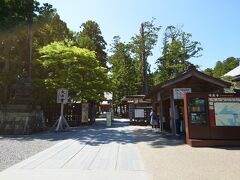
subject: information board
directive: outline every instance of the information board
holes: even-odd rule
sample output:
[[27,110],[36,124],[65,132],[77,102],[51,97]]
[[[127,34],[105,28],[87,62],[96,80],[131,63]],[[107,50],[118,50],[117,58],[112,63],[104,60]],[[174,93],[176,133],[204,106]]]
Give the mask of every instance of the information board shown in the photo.
[[188,107],[190,115],[191,123],[191,124],[196,125],[203,125],[207,124],[206,107],[205,109],[206,103],[206,102],[204,98],[199,98],[195,97],[193,98],[189,98],[189,107]]
[[240,102],[216,102],[214,103],[215,111],[215,116],[216,126],[240,126]]
[[209,103],[209,109],[211,113],[212,111],[212,117],[213,125],[218,126],[240,126],[240,98],[230,94],[210,94],[208,99]]
[[135,118],[144,118],[144,109],[135,109]]

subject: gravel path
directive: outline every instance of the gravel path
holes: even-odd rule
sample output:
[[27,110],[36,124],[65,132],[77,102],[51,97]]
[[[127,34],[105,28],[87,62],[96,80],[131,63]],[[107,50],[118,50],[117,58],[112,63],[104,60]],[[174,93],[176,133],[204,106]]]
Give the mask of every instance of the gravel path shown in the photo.
[[31,135],[12,135],[4,136],[0,135],[0,171],[1,171],[27,158],[52,146],[59,142],[59,141],[70,138],[76,133],[76,128],[74,131],[68,132],[54,133],[56,132],[44,132]]
[[146,128],[138,127],[135,132],[138,136],[138,145],[143,162],[144,162],[145,168],[151,175],[151,180],[219,180],[239,180],[240,176],[240,148],[238,147],[206,148],[208,147],[200,148],[194,148],[189,146],[185,144],[183,140],[176,139],[170,136],[166,136],[152,132],[150,128]]

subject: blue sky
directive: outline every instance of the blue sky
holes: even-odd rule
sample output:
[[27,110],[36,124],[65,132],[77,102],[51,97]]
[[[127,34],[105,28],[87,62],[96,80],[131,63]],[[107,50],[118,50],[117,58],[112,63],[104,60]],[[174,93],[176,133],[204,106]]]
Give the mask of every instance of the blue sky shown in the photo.
[[153,56],[148,58],[152,71],[156,68],[155,61],[161,54],[162,41],[164,29],[169,25],[183,25],[183,30],[192,34],[192,40],[200,42],[203,49],[201,57],[191,59],[191,62],[199,65],[201,70],[214,67],[216,62],[219,60],[221,61],[231,56],[236,57],[240,57],[240,0],[39,0],[40,3],[46,2],[52,4],[56,9],[62,20],[66,22],[69,28],[74,31],[78,31],[80,30],[79,26],[88,20],[94,20],[99,24],[104,38],[108,45],[111,45],[113,36],[118,35],[126,42],[129,42],[131,37],[138,33],[141,22],[150,21],[154,16],[156,19],[155,24],[163,26],[159,33],[159,37],[158,42],[153,52]]

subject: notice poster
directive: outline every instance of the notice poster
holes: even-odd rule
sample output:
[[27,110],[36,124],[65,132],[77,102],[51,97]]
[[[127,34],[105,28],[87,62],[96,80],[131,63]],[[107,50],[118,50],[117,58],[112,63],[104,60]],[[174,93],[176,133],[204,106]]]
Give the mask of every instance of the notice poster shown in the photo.
[[144,118],[144,109],[135,109],[135,118]]
[[191,124],[196,125],[203,125],[207,124],[206,110],[205,105],[206,104],[205,99],[201,98],[190,98],[189,108],[191,120]]
[[240,126],[240,102],[216,102],[214,103],[215,113],[215,118],[216,126]]

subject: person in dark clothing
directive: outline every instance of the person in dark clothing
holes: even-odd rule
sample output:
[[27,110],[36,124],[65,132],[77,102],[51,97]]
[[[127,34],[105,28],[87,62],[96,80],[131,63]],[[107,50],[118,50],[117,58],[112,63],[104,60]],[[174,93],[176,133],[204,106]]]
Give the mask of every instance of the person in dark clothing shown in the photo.
[[158,125],[158,121],[157,116],[153,109],[152,109],[150,113],[151,121],[150,119],[150,124],[151,124],[153,129],[156,129]]

